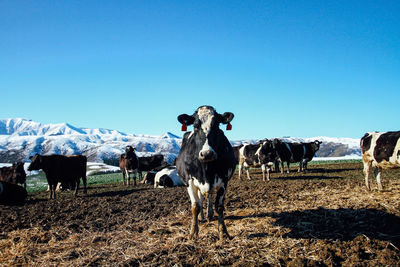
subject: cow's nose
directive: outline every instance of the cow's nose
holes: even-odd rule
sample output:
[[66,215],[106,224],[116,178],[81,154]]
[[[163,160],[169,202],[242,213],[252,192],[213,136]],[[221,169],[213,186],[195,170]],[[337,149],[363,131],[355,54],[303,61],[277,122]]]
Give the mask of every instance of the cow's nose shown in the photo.
[[200,150],[199,157],[200,161],[207,162],[209,162],[215,160],[217,157],[216,153],[214,151],[210,150],[202,150],[201,152]]

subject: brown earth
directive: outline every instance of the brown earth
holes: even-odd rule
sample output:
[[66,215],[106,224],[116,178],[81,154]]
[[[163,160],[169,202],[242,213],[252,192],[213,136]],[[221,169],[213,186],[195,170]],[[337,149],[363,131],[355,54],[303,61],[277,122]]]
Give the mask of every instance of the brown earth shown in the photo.
[[92,186],[88,189],[88,194],[74,198],[71,192],[60,192],[57,200],[48,201],[46,192],[29,194],[27,202],[21,206],[0,206],[0,266],[21,266],[90,266],[105,265],[142,266],[175,265],[179,266],[202,265],[277,265],[290,266],[319,265],[372,266],[381,265],[400,266],[400,171],[385,171],[383,175],[385,191],[377,192],[375,181],[371,181],[374,188],[371,192],[366,192],[360,163],[337,164],[313,165],[307,174],[292,173],[283,175],[274,173],[271,181],[263,183],[259,169],[252,170],[253,180],[238,180],[237,173],[229,183],[226,201],[226,224],[232,240],[218,241],[217,220],[200,225],[199,237],[196,241],[188,240],[190,217],[190,202],[185,188],[154,189],[144,185],[126,188],[119,184]]

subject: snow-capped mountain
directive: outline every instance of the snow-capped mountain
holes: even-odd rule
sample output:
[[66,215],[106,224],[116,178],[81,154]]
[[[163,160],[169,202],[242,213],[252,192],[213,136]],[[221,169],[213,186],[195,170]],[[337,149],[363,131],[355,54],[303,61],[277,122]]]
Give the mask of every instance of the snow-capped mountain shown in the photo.
[[131,145],[137,148],[137,154],[140,156],[146,156],[154,154],[163,154],[169,163],[179,154],[181,138],[170,133],[159,136],[140,135],[126,134],[118,131],[105,129],[91,129],[75,127],[67,123],[55,124],[43,124],[25,119],[2,119],[0,122],[0,162],[24,161],[36,153],[45,154],[61,154],[65,155],[78,154],[82,154],[87,156],[89,161],[100,162],[109,159],[117,159],[124,150],[127,145]]
[[[120,154],[123,153],[125,146],[130,145],[136,147],[138,156],[146,156],[154,154],[163,154],[165,158],[168,162],[172,162],[177,156],[180,150],[181,138],[171,133],[166,133],[160,136],[138,135],[123,133],[115,130],[101,129],[91,129],[75,127],[67,123],[53,124],[43,124],[25,119],[0,119],[0,162],[4,162],[27,161],[30,156],[38,153],[46,155],[51,154],[61,154],[65,155],[80,154],[86,155],[89,161],[98,162],[109,160],[119,159]],[[360,139],[344,138],[316,137],[314,138],[281,138],[286,141],[293,142],[310,142],[316,140],[322,141],[320,149],[317,153],[316,157],[322,158],[326,157],[330,158],[335,157],[360,158],[361,154],[359,144]],[[243,143],[255,143],[259,140],[249,140],[247,141],[231,141],[232,145],[239,145]]]

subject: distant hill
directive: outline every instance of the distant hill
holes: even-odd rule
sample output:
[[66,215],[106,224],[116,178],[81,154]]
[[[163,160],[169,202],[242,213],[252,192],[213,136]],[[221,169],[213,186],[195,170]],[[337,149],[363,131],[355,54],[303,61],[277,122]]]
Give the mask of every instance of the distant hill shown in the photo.
[[[138,135],[123,133],[115,130],[101,129],[91,129],[75,127],[67,123],[55,124],[42,124],[31,120],[17,118],[19,119],[0,119],[0,162],[4,162],[27,161],[30,156],[36,153],[45,154],[62,154],[66,155],[77,154],[82,154],[87,156],[89,161],[96,162],[102,162],[106,160],[118,159],[126,146],[131,145],[137,148],[137,155],[144,156],[155,154],[163,154],[168,162],[172,162],[174,158],[178,155],[182,138],[171,133],[166,133],[160,136]],[[317,153],[317,157],[349,157],[360,158],[359,139],[343,138],[318,137],[314,138],[282,138],[287,141],[296,142],[302,141],[307,142],[312,141],[317,139],[323,142],[320,149]],[[233,145],[249,142],[254,144],[258,140],[242,141],[232,141]]]

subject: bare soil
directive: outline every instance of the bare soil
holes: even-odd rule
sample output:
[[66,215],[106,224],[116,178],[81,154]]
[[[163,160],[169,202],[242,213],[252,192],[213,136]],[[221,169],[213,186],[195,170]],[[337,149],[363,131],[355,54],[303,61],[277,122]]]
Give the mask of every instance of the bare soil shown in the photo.
[[185,266],[226,265],[257,266],[261,265],[286,266],[333,266],[337,265],[354,266],[400,265],[400,173],[397,169],[383,172],[384,192],[377,191],[375,181],[371,181],[373,189],[370,193],[365,189],[361,163],[338,164],[315,165],[305,174],[296,173],[284,174],[273,173],[271,181],[263,182],[260,169],[252,169],[253,180],[249,181],[244,177],[239,181],[236,174],[229,183],[225,206],[226,224],[232,240],[218,241],[217,223],[215,219],[209,223],[201,222],[198,240],[188,240],[191,213],[189,197],[184,187],[160,189],[145,185],[125,187],[121,184],[108,184],[89,187],[87,195],[81,193],[74,199],[72,192],[60,192],[57,199],[49,201],[46,192],[30,193],[26,203],[20,206],[0,206],[0,266],[96,266],[101,265],[124,266],[151,266],[168,265]]

